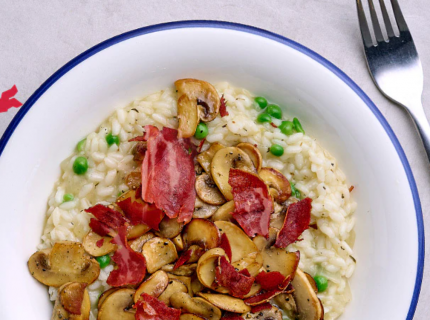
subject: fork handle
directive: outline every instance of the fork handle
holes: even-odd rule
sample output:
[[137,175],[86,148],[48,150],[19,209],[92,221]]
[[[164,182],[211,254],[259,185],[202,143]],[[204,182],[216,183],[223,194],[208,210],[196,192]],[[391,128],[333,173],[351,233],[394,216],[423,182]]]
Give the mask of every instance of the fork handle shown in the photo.
[[420,102],[420,105],[413,109],[409,109],[409,112],[415,123],[418,131],[421,137],[427,156],[430,162],[430,126],[423,108]]

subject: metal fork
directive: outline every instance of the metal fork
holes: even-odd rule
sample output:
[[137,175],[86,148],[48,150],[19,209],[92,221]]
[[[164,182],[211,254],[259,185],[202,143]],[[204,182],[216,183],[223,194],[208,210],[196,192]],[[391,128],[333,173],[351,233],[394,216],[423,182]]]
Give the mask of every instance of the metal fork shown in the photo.
[[384,96],[406,109],[411,116],[415,123],[425,148],[427,155],[430,161],[430,126],[428,122],[421,102],[421,98],[423,87],[423,72],[421,63],[409,29],[404,18],[397,0],[390,0],[395,18],[400,34],[396,36],[392,27],[384,0],[379,0],[383,18],[388,37],[388,40],[384,39],[375,9],[373,0],[368,0],[372,23],[376,40],[376,44],[373,43],[361,0],[356,0],[360,27],[363,41],[365,54],[369,71],[375,84]]

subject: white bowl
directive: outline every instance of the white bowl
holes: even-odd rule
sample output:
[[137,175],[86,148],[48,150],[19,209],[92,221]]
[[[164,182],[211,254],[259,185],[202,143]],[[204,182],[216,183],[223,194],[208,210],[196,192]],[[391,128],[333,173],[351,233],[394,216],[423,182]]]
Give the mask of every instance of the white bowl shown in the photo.
[[152,92],[171,85],[178,78],[192,77],[204,79],[211,82],[227,81],[275,101],[300,118],[308,133],[314,137],[336,157],[354,187],[354,196],[358,203],[355,253],[357,267],[351,282],[353,299],[341,319],[392,320],[412,319],[421,286],[424,256],[424,240],[422,216],[417,189],[410,168],[403,151],[391,128],[376,107],[357,85],[336,67],[319,55],[292,41],[272,33],[246,26],[223,22],[191,21],[164,24],[138,29],[110,39],[94,47],[72,60],[45,82],[28,100],[16,116],[0,141],[0,182],[1,216],[0,231],[2,262],[0,266],[0,320],[23,319],[48,320],[52,310],[45,287],[33,279],[28,271],[26,263],[29,257],[36,249],[43,226],[48,197],[60,172],[59,163],[71,153],[77,141],[93,130],[118,107]]

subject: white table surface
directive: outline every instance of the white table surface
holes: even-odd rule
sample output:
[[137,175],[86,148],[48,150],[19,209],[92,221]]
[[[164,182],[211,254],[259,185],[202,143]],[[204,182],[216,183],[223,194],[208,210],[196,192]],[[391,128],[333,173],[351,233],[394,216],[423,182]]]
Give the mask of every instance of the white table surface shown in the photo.
[[[157,23],[179,20],[196,19],[222,20],[252,25],[283,35],[312,49],[334,63],[355,81],[375,103],[391,125],[404,149],[413,171],[419,189],[426,227],[426,236],[430,235],[430,168],[420,141],[409,117],[403,110],[386,100],[375,87],[367,71],[363,54],[354,0],[274,0],[259,1],[255,0],[207,1],[200,0],[142,1],[92,1],[78,0],[72,1],[0,0],[0,93],[16,84],[19,91],[16,97],[23,103],[56,70],[83,51],[106,39],[129,30]],[[424,70],[425,86],[422,101],[426,111],[430,117],[430,6],[428,0],[399,0],[420,55]],[[427,250],[423,285],[415,319],[430,319],[430,255]],[[18,110],[14,108],[0,115],[0,136]]]

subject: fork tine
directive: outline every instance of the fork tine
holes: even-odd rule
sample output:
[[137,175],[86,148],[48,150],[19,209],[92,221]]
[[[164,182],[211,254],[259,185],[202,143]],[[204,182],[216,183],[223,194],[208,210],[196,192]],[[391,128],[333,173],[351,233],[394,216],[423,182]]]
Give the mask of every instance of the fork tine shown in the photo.
[[392,3],[393,10],[396,20],[397,25],[399,29],[399,31],[408,32],[409,30],[406,22],[404,18],[401,10],[397,0],[391,0],[391,5]]
[[361,0],[356,0],[358,16],[359,20],[360,28],[364,45],[366,46],[364,47],[371,47],[373,46],[373,42],[371,36],[368,26],[366,18],[362,4]]
[[372,22],[375,35],[377,42],[380,42],[385,41],[380,26],[377,15],[374,5],[373,0],[368,0],[369,2],[369,6],[371,17]]
[[380,5],[387,32],[388,37],[393,37],[395,36],[390,20],[385,4],[384,0],[379,0]]

